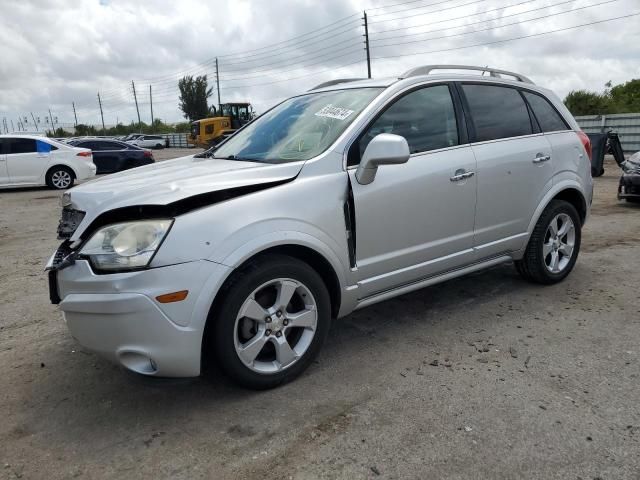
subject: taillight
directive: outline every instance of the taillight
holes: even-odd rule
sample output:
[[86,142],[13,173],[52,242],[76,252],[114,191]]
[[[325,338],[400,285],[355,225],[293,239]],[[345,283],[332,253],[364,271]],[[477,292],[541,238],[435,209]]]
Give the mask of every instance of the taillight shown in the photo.
[[92,157],[92,151],[82,151],[78,153],[77,156],[86,157]]
[[584,148],[585,148],[587,154],[590,162],[591,162],[592,158],[592,153],[591,142],[588,136],[582,131],[580,130],[576,132],[582,143]]
[[146,158],[153,158],[152,152],[150,150],[146,150],[143,152],[143,156]]

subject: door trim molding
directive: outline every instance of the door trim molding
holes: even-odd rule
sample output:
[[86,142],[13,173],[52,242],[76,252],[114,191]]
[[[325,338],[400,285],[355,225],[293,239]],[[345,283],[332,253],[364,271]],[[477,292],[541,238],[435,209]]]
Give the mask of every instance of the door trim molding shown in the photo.
[[483,260],[469,265],[432,276],[368,296],[359,301],[354,309],[355,310],[407,293],[438,283],[490,267],[511,261],[512,257],[508,255],[501,255]]

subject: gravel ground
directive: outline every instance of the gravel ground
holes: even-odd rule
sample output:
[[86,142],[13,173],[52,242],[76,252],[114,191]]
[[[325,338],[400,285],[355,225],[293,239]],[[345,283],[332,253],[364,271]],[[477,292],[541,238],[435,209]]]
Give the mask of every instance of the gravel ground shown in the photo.
[[[574,273],[560,285],[542,287],[525,283],[509,264],[419,291],[359,311],[335,323],[319,360],[299,380],[270,392],[238,390],[224,380],[151,381],[128,374],[79,347],[71,338],[56,307],[49,304],[43,264],[59,243],[54,236],[59,214],[58,193],[44,189],[25,189],[0,192],[0,478],[151,478],[192,479],[196,478],[291,479],[332,478],[446,478],[640,479],[640,302],[640,206],[620,203],[615,198],[619,170],[609,163],[605,176],[597,179],[593,214],[584,231],[583,248]],[[158,159],[185,153],[166,150],[153,153]]]

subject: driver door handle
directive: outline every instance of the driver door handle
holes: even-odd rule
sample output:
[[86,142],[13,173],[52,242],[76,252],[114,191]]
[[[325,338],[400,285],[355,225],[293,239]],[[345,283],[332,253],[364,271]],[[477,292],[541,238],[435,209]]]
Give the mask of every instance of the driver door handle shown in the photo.
[[475,172],[471,171],[467,171],[464,169],[458,169],[452,177],[450,177],[450,181],[452,182],[456,182],[464,180],[473,176],[474,176]]

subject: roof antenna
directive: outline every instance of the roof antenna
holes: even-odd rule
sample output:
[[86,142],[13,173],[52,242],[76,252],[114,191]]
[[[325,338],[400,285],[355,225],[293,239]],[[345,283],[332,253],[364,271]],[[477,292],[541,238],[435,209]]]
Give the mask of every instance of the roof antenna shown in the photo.
[[[486,71],[487,70],[483,70],[481,74],[481,76],[485,76],[484,75]],[[485,69],[488,68],[488,64],[487,66],[486,64]]]

